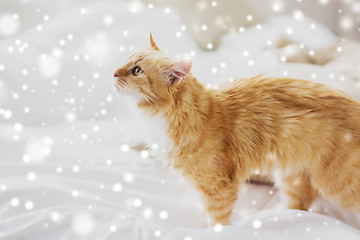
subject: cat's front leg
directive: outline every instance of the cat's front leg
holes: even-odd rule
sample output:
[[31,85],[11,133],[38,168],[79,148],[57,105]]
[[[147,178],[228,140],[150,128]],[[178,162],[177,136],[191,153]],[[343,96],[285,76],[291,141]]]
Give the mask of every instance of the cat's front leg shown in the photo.
[[203,203],[206,211],[209,217],[209,222],[207,223],[211,226],[218,224],[226,225],[230,224],[230,219],[238,194],[238,184],[219,182],[215,183],[211,183],[207,186],[200,186],[199,189],[201,191]]

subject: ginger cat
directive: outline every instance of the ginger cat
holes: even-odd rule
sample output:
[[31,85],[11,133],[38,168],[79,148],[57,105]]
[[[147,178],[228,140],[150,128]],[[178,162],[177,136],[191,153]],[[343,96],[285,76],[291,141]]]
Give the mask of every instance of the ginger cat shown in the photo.
[[282,181],[280,187],[287,200],[287,208],[308,209],[315,198],[321,194],[340,206],[360,213],[360,104],[342,92],[323,85],[308,81],[285,78],[266,78],[259,76],[248,79],[239,79],[221,90],[208,89],[190,73],[191,60],[172,61],[161,52],[150,35],[151,48],[134,53],[125,65],[115,71],[115,85],[119,92],[135,96],[139,107],[151,115],[164,119],[166,131],[172,145],[167,154],[170,164],[192,183],[201,194],[205,208],[213,223],[229,224],[234,204],[237,198],[239,184],[247,180],[255,170],[265,173],[278,169],[282,174]]

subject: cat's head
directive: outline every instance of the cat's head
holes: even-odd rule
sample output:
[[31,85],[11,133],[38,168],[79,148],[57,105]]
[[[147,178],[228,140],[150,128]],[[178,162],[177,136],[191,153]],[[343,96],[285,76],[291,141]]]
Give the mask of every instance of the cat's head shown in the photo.
[[150,33],[150,48],[145,50],[136,52],[132,55],[130,57],[124,65],[116,70],[114,74],[114,84],[118,92],[130,95],[135,97],[139,107],[162,107],[171,104],[174,99],[174,95],[183,81],[190,72],[191,66],[191,60],[186,59],[178,61],[174,61],[169,58],[157,47]]

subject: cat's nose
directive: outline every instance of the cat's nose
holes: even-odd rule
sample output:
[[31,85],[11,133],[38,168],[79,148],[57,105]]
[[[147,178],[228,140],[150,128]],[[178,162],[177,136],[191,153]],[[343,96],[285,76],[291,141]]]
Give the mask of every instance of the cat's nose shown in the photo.
[[114,78],[117,77],[118,77],[120,76],[116,73],[114,73]]

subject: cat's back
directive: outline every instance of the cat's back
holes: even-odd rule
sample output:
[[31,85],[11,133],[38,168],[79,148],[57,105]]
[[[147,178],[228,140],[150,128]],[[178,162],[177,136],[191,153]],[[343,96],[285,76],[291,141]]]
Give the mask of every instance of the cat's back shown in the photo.
[[257,109],[270,108],[274,111],[277,110],[282,111],[286,110],[291,111],[303,110],[315,112],[338,111],[355,111],[354,114],[360,114],[360,104],[346,94],[339,90],[328,86],[310,81],[287,78],[276,78],[274,77],[268,78],[260,76],[256,76],[252,78],[236,80],[221,90],[221,95],[225,102],[229,102],[231,106],[236,106],[236,108],[248,108]]
[[[266,159],[268,152],[275,152],[282,166],[288,166],[289,162],[281,162],[285,159],[299,159],[291,162],[294,166],[303,160],[310,166],[318,154],[325,154],[335,151],[337,156],[353,149],[360,149],[360,104],[339,90],[320,84],[309,81],[285,78],[264,78],[259,76],[248,79],[240,79],[218,92],[217,96],[223,107],[223,114],[228,120],[229,129],[228,134],[239,140],[241,146],[245,149],[257,149],[249,151],[249,158]],[[318,149],[314,156],[312,149]]]
[[276,96],[281,99],[280,94],[282,98],[286,97],[288,98],[297,97],[309,98],[314,97],[325,97],[329,96],[336,97],[341,97],[345,98],[350,99],[350,97],[344,93],[337,89],[321,84],[310,81],[283,77],[279,78],[273,77],[264,77],[260,75],[250,78],[246,78],[238,79],[227,85],[221,91],[226,95],[236,97],[234,96],[245,97],[261,97],[265,98],[270,96],[274,97]]
[[[251,129],[251,132],[257,132],[269,135],[274,137],[279,136],[279,132],[285,132],[284,137],[289,131],[294,136],[308,136],[322,131],[325,135],[330,133],[334,136],[338,135],[342,132],[350,131],[354,133],[359,144],[360,142],[360,104],[344,93],[339,90],[320,84],[309,81],[286,78],[266,78],[257,76],[249,79],[239,79],[220,91],[218,96],[224,107],[224,111],[232,120],[233,128],[243,132],[246,129]],[[316,138],[316,134],[312,137]]]

